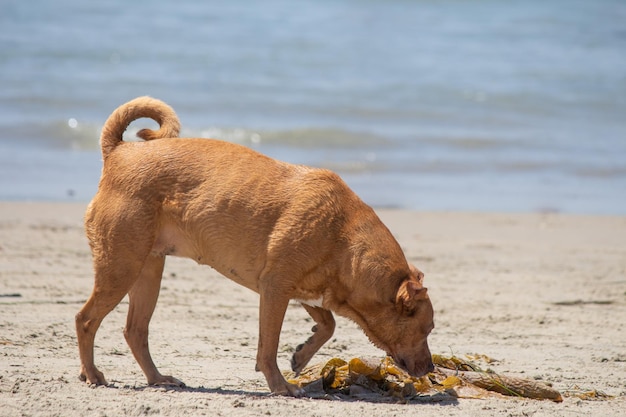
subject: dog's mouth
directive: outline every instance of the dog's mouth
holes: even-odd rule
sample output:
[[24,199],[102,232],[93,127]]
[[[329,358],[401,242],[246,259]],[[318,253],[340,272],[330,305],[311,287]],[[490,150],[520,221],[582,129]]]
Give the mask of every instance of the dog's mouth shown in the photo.
[[401,358],[395,357],[393,357],[394,360],[397,365],[404,370],[410,373],[411,373],[409,370],[405,360]]

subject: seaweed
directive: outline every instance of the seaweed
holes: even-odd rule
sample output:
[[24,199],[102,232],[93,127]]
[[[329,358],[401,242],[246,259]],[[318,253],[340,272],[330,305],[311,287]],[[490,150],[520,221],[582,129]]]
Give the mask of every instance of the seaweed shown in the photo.
[[[560,403],[563,399],[561,394],[551,387],[536,380],[500,375],[488,370],[484,371],[473,362],[454,356],[433,355],[433,362],[436,366],[434,371],[425,376],[417,378],[410,375],[395,363],[391,357],[386,357],[381,360],[354,358],[348,361],[335,357],[324,363],[305,368],[300,375],[287,375],[290,382],[302,387],[309,396],[327,398],[335,396],[347,396],[358,399],[373,400],[391,400],[407,402],[413,400],[423,400],[424,397],[445,394],[458,398],[485,398],[498,395],[551,400]],[[492,364],[492,359],[482,355],[473,357]]]

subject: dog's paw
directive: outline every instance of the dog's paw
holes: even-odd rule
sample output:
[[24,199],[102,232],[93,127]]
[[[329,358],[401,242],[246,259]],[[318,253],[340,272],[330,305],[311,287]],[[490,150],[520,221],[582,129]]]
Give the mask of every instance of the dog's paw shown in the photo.
[[83,369],[78,376],[80,380],[87,383],[89,385],[94,386],[105,385],[103,386],[109,385],[104,376],[103,373],[94,368],[90,373]]
[[303,355],[299,354],[301,349],[303,345],[299,345],[296,349],[296,351],[293,355],[291,359],[291,365],[292,371],[294,371],[297,377],[300,373],[304,368],[308,362],[308,358],[303,358]]
[[171,376],[166,376],[162,375],[153,381],[149,381],[149,385],[153,386],[170,387],[178,387],[182,388],[186,387],[185,383]]
[[275,387],[271,390],[273,395],[289,396],[296,397],[296,398],[305,396],[306,394],[304,390],[296,385],[288,383],[285,380],[285,384],[279,387]]

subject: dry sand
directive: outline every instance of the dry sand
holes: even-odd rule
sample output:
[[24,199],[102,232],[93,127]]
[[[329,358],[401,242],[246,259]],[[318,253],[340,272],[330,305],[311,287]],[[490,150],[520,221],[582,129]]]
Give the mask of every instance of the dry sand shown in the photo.
[[[464,355],[478,353],[498,360],[489,367],[500,373],[544,380],[566,393],[597,389],[616,398],[592,402],[568,395],[562,403],[514,398],[466,399],[404,404],[298,399],[270,396],[262,375],[254,372],[257,334],[257,295],[225,279],[211,269],[183,259],[168,259],[160,299],[151,327],[151,350],[161,371],[185,381],[188,388],[171,390],[146,386],[144,377],[129,351],[122,334],[127,306],[125,301],[105,319],[96,339],[96,361],[112,386],[91,388],[77,379],[79,368],[73,318],[92,289],[91,258],[81,225],[85,204],[0,203],[0,415],[5,416],[240,415],[305,416],[417,415],[422,416],[507,416],[576,415],[623,416],[626,409],[626,217],[589,217],[548,213],[522,214],[427,213],[380,210],[380,214],[406,251],[407,257],[425,272],[436,313],[436,328],[429,340],[433,353]],[[353,323],[339,318],[335,336],[311,362],[324,361],[332,357],[383,356]],[[311,325],[300,305],[290,305],[280,342],[279,365],[287,370],[293,348],[308,337]]]

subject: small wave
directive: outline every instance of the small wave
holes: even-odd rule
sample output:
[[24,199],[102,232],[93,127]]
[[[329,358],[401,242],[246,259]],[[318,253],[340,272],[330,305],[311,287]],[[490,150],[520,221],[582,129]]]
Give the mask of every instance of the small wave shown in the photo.
[[582,167],[575,170],[574,169],[574,173],[580,177],[594,178],[603,179],[622,178],[626,178],[626,167],[622,166],[617,166],[593,167],[589,166],[587,167]]
[[[302,128],[282,130],[264,130],[237,128],[210,127],[196,129],[182,128],[180,137],[196,137],[217,139],[249,146],[271,145],[298,148],[322,149],[327,148],[361,148],[371,146],[388,145],[390,141],[380,136],[368,133],[356,132],[335,128]],[[50,146],[71,149],[99,149],[99,138],[103,125],[70,118],[66,120],[59,120],[44,124],[25,127],[24,126],[0,127],[0,133],[5,140],[13,141],[20,145],[25,145],[29,142],[43,143]],[[136,134],[142,128],[157,128],[157,123],[140,121],[131,125],[124,134],[123,139],[127,141],[138,141]]]
[[369,133],[347,131],[342,129],[325,128],[305,128],[303,129],[298,129],[279,131],[269,131],[259,132],[261,143],[266,143],[303,148],[350,148],[357,147],[389,145],[391,141],[383,137]]
[[101,126],[94,124],[85,124],[71,118],[70,119],[61,121],[55,121],[47,123],[29,124],[17,126],[4,126],[0,127],[0,136],[5,143],[19,147],[35,145],[42,145],[53,148],[70,149],[95,149],[99,148],[99,137]]
[[279,130],[211,127],[203,129],[183,129],[180,135],[184,137],[196,137],[217,139],[251,146],[268,145],[298,148],[324,149],[333,148],[343,148],[348,149],[389,144],[390,141],[383,137],[369,133],[351,131],[335,128],[302,128]]

